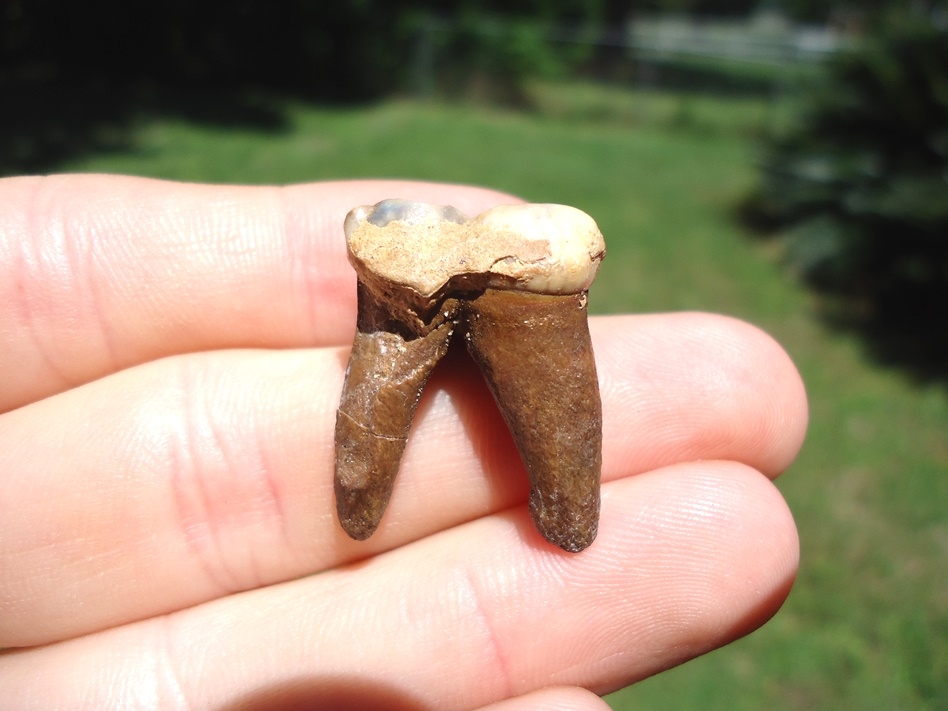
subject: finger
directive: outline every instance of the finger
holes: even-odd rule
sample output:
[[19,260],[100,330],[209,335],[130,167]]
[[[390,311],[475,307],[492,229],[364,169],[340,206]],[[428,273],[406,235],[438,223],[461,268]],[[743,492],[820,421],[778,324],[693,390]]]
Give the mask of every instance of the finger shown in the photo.
[[279,689],[281,684],[309,683],[312,707],[321,707],[320,687],[387,688],[424,708],[469,709],[552,685],[576,685],[603,694],[717,647],[758,627],[776,611],[790,589],[798,561],[797,537],[789,511],[773,485],[751,469],[731,463],[703,462],[678,465],[604,486],[602,530],[596,544],[574,556],[545,545],[531,525],[525,507],[465,524],[354,566],[221,599],[185,611],[63,643],[0,657],[0,686],[14,709],[65,708],[72,698],[98,709],[134,708],[143,694],[190,709],[244,708],[250,690]]
[[0,364],[5,377],[0,382],[0,412],[135,364],[170,354],[226,347],[287,347],[307,345],[341,345],[351,340],[355,321],[355,276],[346,259],[342,222],[351,207],[391,197],[450,203],[473,214],[499,203],[517,201],[508,195],[478,188],[403,181],[359,181],[322,183],[276,188],[192,185],[118,176],[55,176],[0,180],[0,304]]
[[[178,357],[141,366],[0,417],[0,471],[5,472],[0,507],[0,647],[38,644],[181,608],[227,594],[304,575],[391,548],[526,500],[527,478],[512,441],[472,363],[456,356],[435,374],[422,401],[391,502],[378,532],[364,544],[351,541],[337,525],[332,494],[332,432],[346,355],[343,350],[229,352]],[[602,384],[605,429],[603,477],[608,481],[676,462],[700,459],[731,459],[774,475],[793,459],[805,428],[806,403],[794,368],[772,340],[748,325],[719,316],[685,315],[599,318],[591,322]],[[722,363],[708,359],[706,353],[723,353]]]
[[597,695],[585,689],[577,687],[553,687],[542,689],[486,706],[482,707],[482,711],[536,711],[540,708],[544,711],[609,711],[610,706]]
[[[604,421],[604,438],[620,443],[629,460],[636,462],[636,472],[678,461],[706,458],[732,459],[746,463],[773,477],[784,471],[796,457],[805,437],[808,421],[808,406],[804,384],[786,352],[771,337],[748,323],[726,317],[683,313],[643,321],[654,327],[644,328],[631,321],[626,328],[604,319],[594,324],[595,335],[609,330],[611,337],[596,343],[596,356],[604,398],[625,408],[642,410],[631,428],[621,416]],[[652,447],[653,438],[663,444]]]

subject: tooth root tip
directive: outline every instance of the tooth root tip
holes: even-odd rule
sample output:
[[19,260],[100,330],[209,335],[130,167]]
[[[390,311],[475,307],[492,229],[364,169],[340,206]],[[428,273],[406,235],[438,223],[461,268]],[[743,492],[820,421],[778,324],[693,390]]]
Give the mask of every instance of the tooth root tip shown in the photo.
[[566,537],[558,537],[544,536],[547,541],[565,551],[571,553],[577,553],[583,551],[592,544],[595,539],[595,533],[587,537],[577,537],[575,532],[570,532],[574,534]]
[[370,537],[379,526],[388,498],[383,491],[381,495],[375,489],[351,488],[341,485],[337,482],[336,491],[337,515],[341,526],[350,538],[361,541]]
[[341,526],[348,536],[354,540],[361,541],[368,539],[375,531],[378,527],[379,521],[366,520],[364,517],[354,516],[350,513],[345,514],[341,513],[339,515]]
[[350,538],[357,541],[363,541],[368,539],[376,529],[374,528],[367,530],[343,526],[343,529]]

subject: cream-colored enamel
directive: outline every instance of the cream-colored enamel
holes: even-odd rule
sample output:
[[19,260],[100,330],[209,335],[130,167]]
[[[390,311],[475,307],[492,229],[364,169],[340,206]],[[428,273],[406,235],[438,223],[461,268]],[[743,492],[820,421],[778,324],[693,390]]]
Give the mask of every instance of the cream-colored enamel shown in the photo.
[[[603,238],[592,218],[578,209],[562,205],[536,204],[498,206],[467,222],[452,208],[397,201],[387,201],[376,206],[361,206],[348,214],[345,225],[350,260],[359,274],[368,281],[379,279],[410,288],[422,296],[431,296],[453,278],[462,275],[497,275],[496,283],[488,280],[489,285],[550,294],[578,293],[587,289],[593,280],[605,251]],[[398,216],[381,226],[373,224],[374,210],[382,209],[391,214]]]
[[489,250],[498,247],[490,272],[517,279],[525,290],[553,294],[576,293],[588,289],[596,275],[605,251],[604,240],[594,220],[584,212],[569,206],[553,204],[500,205],[479,215],[470,226],[482,236],[478,242]]

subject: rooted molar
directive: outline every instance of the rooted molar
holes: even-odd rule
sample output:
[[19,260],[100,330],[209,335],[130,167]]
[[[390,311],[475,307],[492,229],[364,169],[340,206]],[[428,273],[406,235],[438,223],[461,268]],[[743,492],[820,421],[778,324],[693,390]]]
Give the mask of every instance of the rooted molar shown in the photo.
[[359,320],[336,424],[336,502],[343,529],[360,540],[373,533],[386,507],[421,390],[457,327],[463,330],[468,348],[483,373],[519,448],[531,481],[531,513],[543,537],[567,551],[580,551],[594,540],[598,522],[601,457],[601,404],[586,316],[586,292],[606,251],[595,221],[581,211],[563,205],[516,205],[496,207],[470,220],[453,208],[390,199],[373,206],[355,208],[344,221],[349,257],[359,277]]

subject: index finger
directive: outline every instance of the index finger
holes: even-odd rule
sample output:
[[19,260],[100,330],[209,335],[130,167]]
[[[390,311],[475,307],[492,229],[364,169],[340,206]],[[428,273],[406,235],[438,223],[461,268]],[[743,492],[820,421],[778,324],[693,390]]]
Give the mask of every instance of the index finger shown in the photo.
[[281,187],[207,186],[107,175],[65,176],[0,179],[0,305],[0,372],[0,413],[138,363],[173,354],[229,347],[288,347],[341,345],[351,340],[355,316],[355,276],[346,259],[341,221],[352,207],[394,197],[449,204],[473,215],[496,204],[520,201],[511,196],[477,187],[403,181],[341,181]]

